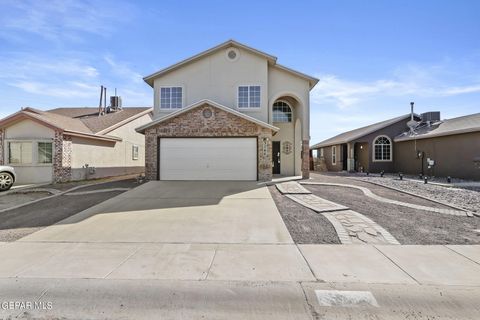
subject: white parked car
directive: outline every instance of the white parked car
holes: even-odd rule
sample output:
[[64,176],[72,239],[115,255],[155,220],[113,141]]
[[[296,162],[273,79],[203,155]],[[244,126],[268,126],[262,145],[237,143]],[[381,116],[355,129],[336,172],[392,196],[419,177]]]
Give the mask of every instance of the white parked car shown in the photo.
[[13,185],[15,181],[16,177],[14,168],[10,166],[4,166],[0,165],[0,191],[5,191],[10,189]]

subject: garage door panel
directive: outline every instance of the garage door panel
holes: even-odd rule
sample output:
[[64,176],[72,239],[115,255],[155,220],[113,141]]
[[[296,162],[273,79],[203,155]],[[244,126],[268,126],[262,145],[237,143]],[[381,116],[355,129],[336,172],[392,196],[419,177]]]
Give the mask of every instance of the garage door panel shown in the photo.
[[162,138],[160,141],[160,180],[256,180],[257,162],[256,138]]

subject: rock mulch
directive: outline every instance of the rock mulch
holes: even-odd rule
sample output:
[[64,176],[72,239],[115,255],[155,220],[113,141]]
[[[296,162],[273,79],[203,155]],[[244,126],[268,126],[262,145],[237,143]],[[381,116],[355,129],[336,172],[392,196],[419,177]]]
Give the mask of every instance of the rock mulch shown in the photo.
[[292,237],[293,241],[297,244],[339,244],[341,243],[334,228],[327,218],[289,199],[281,194],[274,185],[268,187],[274,201],[286,226]]
[[[314,195],[309,191],[296,182],[289,182],[287,187],[281,185],[285,184],[277,184],[277,189],[287,197],[296,202],[325,216],[330,222],[334,228],[342,244],[400,244],[393,236],[380,226],[370,219],[357,212],[350,210],[346,207]],[[291,194],[288,193],[289,190],[293,192],[302,192],[299,194],[295,193]],[[305,194],[306,191],[311,194]]]
[[412,245],[469,244],[480,244],[480,232],[474,231],[480,228],[480,217],[473,217],[449,215],[415,209],[390,203],[380,202],[372,198],[365,196],[361,190],[337,186],[315,185],[305,186],[316,195],[348,207],[364,216],[370,218],[383,227],[397,239],[401,244],[408,245]]
[[471,212],[467,211],[459,210],[451,208],[439,208],[427,206],[422,205],[414,204],[407,202],[390,199],[376,195],[367,188],[365,187],[348,184],[342,184],[327,182],[312,182],[301,182],[302,184],[307,185],[316,185],[333,186],[337,186],[349,188],[353,188],[361,190],[366,196],[381,202],[407,207],[415,209],[434,212],[438,213],[454,215],[463,216],[474,216]]
[[433,184],[425,184],[417,181],[407,180],[400,180],[396,178],[388,177],[355,177],[350,179],[352,179],[376,183],[383,186],[397,189],[446,204],[450,204],[456,207],[480,214],[480,192],[471,190],[449,187]]

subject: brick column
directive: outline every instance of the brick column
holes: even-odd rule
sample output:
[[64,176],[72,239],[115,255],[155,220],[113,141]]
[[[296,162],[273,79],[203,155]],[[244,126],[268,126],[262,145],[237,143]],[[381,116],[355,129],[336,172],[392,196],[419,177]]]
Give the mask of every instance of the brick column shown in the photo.
[[257,139],[258,165],[258,181],[272,181],[272,134],[270,129],[263,129]]
[[0,165],[4,165],[5,150],[4,135],[4,129],[0,129]]
[[309,161],[310,163],[309,154],[310,149],[309,144],[309,140],[303,140],[302,143],[302,163],[301,167],[302,173],[302,178],[304,179],[308,179],[309,177],[310,168]]
[[145,176],[147,180],[157,180],[158,161],[157,160],[157,141],[158,141],[156,129],[152,128],[145,131]]
[[55,131],[54,141],[53,162],[53,179],[54,183],[70,181],[71,177],[71,170],[72,148],[72,141],[70,136],[66,136],[60,131]]

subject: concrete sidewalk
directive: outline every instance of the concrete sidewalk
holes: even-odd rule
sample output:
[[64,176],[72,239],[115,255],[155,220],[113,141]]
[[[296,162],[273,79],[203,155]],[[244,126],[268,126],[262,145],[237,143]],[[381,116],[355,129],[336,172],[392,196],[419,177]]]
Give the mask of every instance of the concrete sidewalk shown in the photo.
[[0,278],[59,278],[80,279],[84,278],[105,279],[143,279],[188,280],[281,281],[295,281],[354,282],[367,283],[480,286],[480,246],[395,246],[337,245],[248,244],[111,243],[26,242],[16,242],[0,245],[0,255],[2,259],[0,266]]

